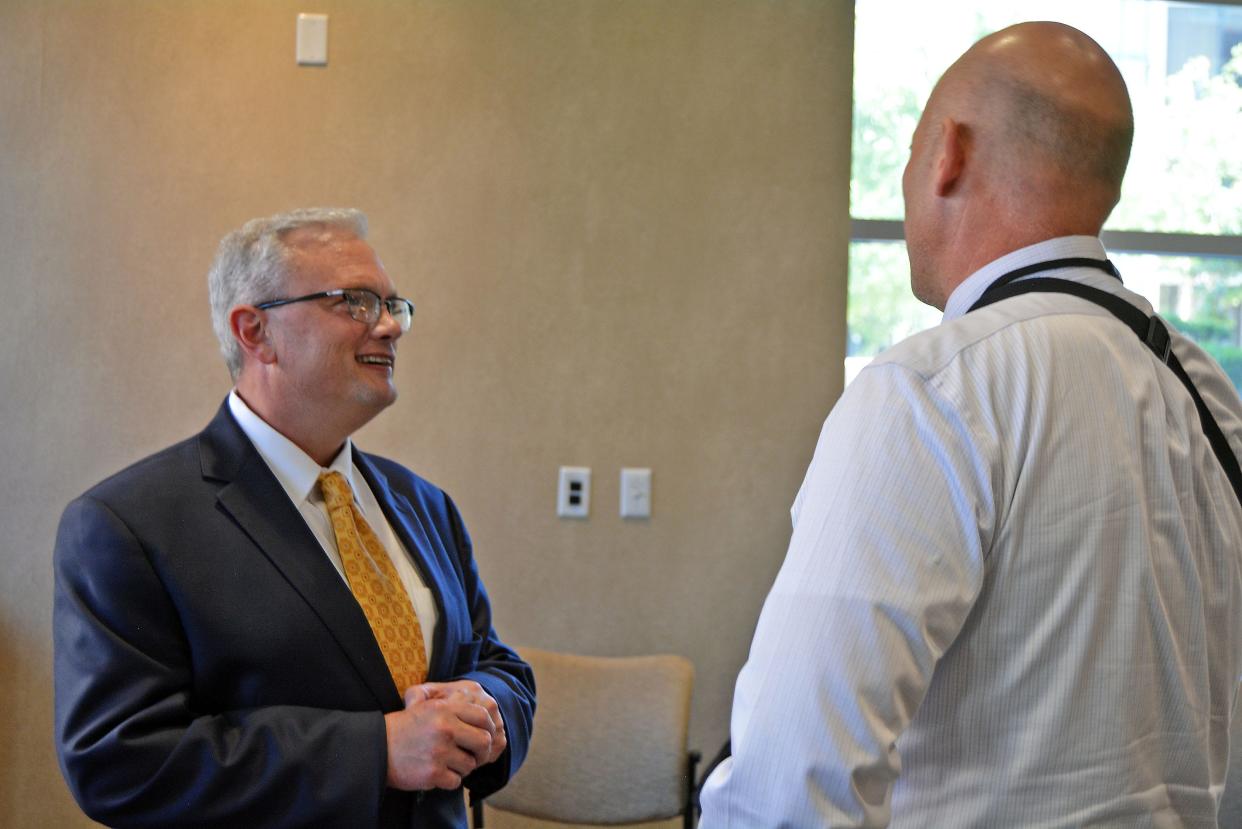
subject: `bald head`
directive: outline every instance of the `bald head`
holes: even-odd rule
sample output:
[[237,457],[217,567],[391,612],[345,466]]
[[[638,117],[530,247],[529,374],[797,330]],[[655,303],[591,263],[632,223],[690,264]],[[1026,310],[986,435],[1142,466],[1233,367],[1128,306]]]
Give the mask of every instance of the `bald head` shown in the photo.
[[1127,88],[1114,62],[1093,39],[1071,27],[1051,21],[1018,24],[987,36],[965,53],[945,74],[940,84],[945,98],[976,109],[979,118],[987,121],[999,140],[993,149],[1014,168],[1031,170],[1071,180],[1076,191],[1086,184],[1095,184],[1119,194],[1130,151],[1134,125]]
[[[1078,30],[1060,23],[1032,22],[1009,27],[979,40],[946,71],[931,95],[915,135],[905,189],[912,268],[936,265],[939,276],[953,284],[926,287],[931,299],[920,294],[916,276],[916,294],[933,304],[977,267],[1006,252],[1054,236],[1080,234],[1097,235],[1119,198],[1133,133],[1133,119],[1128,93],[1118,68],[1096,42]],[[977,251],[978,262],[961,262],[947,273],[940,260],[950,246]]]

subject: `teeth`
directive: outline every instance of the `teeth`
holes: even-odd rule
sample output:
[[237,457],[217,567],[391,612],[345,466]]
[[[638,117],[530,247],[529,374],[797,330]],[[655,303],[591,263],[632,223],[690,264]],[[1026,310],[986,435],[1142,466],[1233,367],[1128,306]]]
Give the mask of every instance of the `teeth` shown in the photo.
[[393,363],[392,359],[388,357],[366,355],[358,357],[359,361],[364,363],[384,365],[389,366]]

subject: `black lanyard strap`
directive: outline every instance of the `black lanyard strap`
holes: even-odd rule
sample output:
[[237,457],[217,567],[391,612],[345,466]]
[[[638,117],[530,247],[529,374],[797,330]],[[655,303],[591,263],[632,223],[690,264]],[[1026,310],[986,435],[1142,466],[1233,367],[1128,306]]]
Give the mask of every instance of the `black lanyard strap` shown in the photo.
[[[1120,280],[1120,273],[1109,259],[1102,260],[1085,257],[1068,257],[1058,259],[1039,262],[1013,270],[1001,276],[990,285],[985,295],[992,290],[1009,284],[1031,274],[1069,267],[1085,267],[1100,270]],[[982,298],[971,309],[981,307]]]
[[[1139,309],[1113,294],[1085,284],[1052,277],[1042,277],[999,285],[995,282],[969,310],[974,310],[1004,299],[1028,293],[1067,293],[1085,299],[1103,307],[1133,330],[1138,337],[1153,351],[1161,362],[1171,366],[1170,360],[1175,358],[1171,350],[1171,341],[1167,330],[1157,316],[1149,317]],[[1198,397],[1197,392],[1192,392],[1193,396]]]
[[1062,259],[1030,266],[1006,274],[992,284],[972,307],[971,311],[1011,297],[1034,292],[1066,293],[1088,300],[1104,308],[1131,329],[1163,363],[1170,368],[1190,394],[1197,409],[1202,428],[1238,499],[1242,505],[1242,469],[1221,429],[1172,349],[1170,336],[1162,321],[1155,315],[1149,316],[1117,295],[1085,284],[1057,278],[1045,277],[1014,281],[1030,274],[1067,266],[1093,267],[1120,277],[1110,262],[1093,259],[1072,260]]

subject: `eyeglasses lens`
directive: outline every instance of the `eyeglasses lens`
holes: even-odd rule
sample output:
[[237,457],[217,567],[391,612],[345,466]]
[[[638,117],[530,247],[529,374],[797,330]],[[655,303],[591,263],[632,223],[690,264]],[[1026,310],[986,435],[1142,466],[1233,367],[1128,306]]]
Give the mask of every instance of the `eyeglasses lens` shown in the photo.
[[349,313],[353,319],[368,325],[372,325],[377,321],[379,314],[379,298],[374,294],[367,291],[353,290],[343,292],[342,297],[347,304]]
[[389,313],[398,324],[401,330],[405,332],[410,329],[412,321],[412,308],[409,302],[403,299],[389,299],[384,301]]
[[408,331],[412,321],[412,308],[408,301],[398,298],[382,299],[372,292],[363,290],[353,290],[344,293],[344,298],[348,304],[349,313],[353,319],[368,325],[375,325],[379,320],[381,313],[381,307],[386,307],[390,315],[403,332]]

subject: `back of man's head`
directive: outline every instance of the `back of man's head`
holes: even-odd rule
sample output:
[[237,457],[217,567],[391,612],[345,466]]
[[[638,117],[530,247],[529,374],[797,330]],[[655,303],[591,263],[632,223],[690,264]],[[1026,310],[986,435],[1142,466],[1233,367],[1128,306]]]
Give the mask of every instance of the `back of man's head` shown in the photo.
[[[1088,200],[1100,227],[1118,199],[1133,136],[1133,115],[1124,79],[1107,53],[1089,36],[1062,23],[1032,22],[1008,27],[980,40],[946,72],[941,85],[946,103],[951,102],[993,139],[980,147],[998,186],[1024,211],[1045,210],[1077,212],[1074,204],[1058,205],[1059,200],[1080,204]],[[1049,204],[1030,203],[1037,198]]]
[[981,39],[948,68],[933,90],[920,121],[906,183],[907,233],[915,291],[922,299],[940,307],[952,288],[979,266],[1007,252],[1060,235],[1097,235],[1118,200],[1133,138],[1133,115],[1124,79],[1107,53],[1087,35],[1062,23],[1030,22],[1014,25]]

